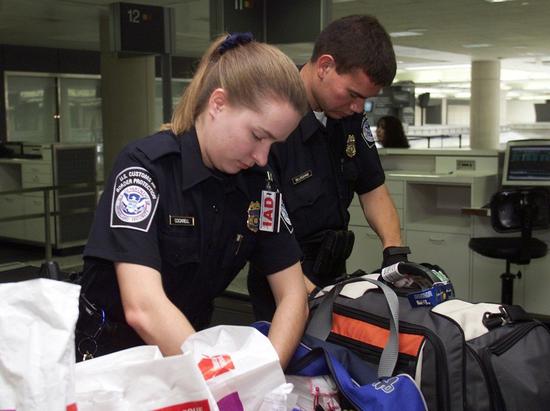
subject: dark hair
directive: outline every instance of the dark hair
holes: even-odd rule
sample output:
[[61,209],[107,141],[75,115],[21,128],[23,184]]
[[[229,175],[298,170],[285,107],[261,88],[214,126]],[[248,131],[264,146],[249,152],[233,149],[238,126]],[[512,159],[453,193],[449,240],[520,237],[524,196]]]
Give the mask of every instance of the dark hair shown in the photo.
[[385,116],[380,118],[377,122],[377,128],[379,127],[383,128],[384,132],[384,139],[380,142],[384,148],[409,148],[410,146],[407,138],[404,131],[402,123],[399,119],[393,116]]
[[361,68],[377,86],[387,86],[391,84],[396,74],[396,60],[395,55],[390,37],[384,28],[375,17],[367,15],[352,15],[333,21],[319,34],[314,47],[311,62],[315,62],[322,54],[330,54],[336,61],[336,70],[339,74],[348,73],[354,69]]
[[228,94],[228,100],[231,104],[257,110],[263,98],[272,98],[289,103],[301,115],[305,114],[308,106],[304,86],[296,66],[288,56],[274,46],[254,41],[244,33],[237,35],[224,35],[215,40],[203,56],[195,74],[190,84],[186,89],[172,115],[171,123],[163,125],[163,129],[170,128],[174,133],[178,134],[191,128],[199,114],[203,111],[212,92],[217,88],[224,88]]

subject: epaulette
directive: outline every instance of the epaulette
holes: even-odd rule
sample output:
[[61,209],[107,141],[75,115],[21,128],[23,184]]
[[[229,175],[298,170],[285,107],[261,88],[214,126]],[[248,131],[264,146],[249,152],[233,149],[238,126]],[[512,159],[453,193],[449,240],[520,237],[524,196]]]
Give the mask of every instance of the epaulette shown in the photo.
[[179,136],[175,136],[171,131],[165,130],[138,141],[135,146],[138,150],[142,152],[149,160],[154,161],[168,154],[176,153],[180,153],[180,147]]

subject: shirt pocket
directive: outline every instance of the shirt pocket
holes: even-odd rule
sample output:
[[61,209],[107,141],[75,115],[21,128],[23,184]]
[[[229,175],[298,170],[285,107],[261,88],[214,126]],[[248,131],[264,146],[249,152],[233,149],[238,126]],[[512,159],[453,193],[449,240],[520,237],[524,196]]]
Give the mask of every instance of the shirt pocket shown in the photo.
[[174,267],[178,267],[187,264],[196,263],[200,263],[200,242],[198,236],[190,235],[187,233],[181,232],[181,229],[161,232],[160,237],[160,251],[163,266],[168,265]]
[[300,209],[310,207],[314,205],[322,194],[321,185],[321,178],[314,176],[296,185],[290,185],[284,194],[283,199],[285,206],[291,214]]
[[241,270],[249,259],[255,243],[255,236],[247,233],[245,234],[236,234],[231,240],[225,250],[222,262],[222,268],[238,271]]

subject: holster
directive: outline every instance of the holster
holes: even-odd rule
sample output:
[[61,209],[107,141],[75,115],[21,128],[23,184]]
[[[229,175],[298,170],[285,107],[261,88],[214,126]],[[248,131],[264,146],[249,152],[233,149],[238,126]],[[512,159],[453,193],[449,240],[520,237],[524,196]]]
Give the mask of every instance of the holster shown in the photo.
[[338,277],[344,273],[345,269],[345,262],[352,252],[355,237],[353,231],[349,230],[327,230],[320,244],[313,267],[313,273],[324,283],[331,279]]
[[77,360],[79,354],[82,356],[90,355],[90,358],[144,343],[133,329],[125,323],[111,321],[107,316],[104,310],[87,299],[84,293],[81,293],[79,301],[79,316],[76,327],[75,340],[77,352]]

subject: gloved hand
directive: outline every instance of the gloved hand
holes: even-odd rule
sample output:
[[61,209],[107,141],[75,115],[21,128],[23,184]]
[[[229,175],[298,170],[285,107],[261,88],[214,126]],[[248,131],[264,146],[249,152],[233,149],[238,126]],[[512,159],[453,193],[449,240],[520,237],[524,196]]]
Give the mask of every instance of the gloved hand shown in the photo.
[[402,261],[408,261],[407,255],[411,253],[409,246],[388,246],[383,251],[383,259],[382,263],[381,268],[385,268],[386,267]]

